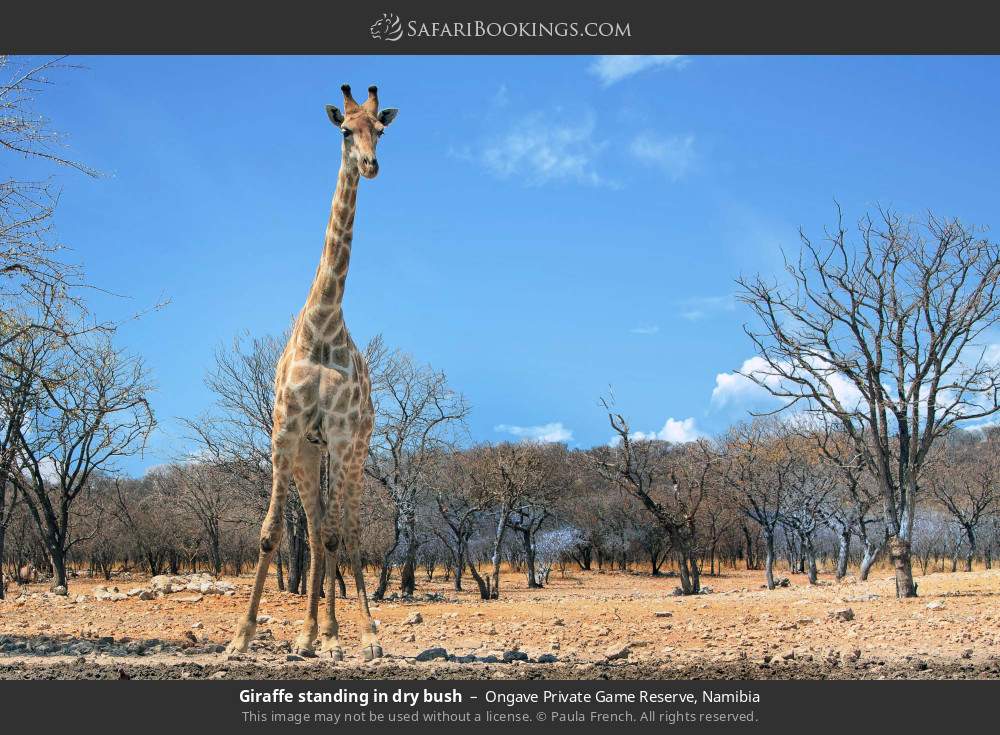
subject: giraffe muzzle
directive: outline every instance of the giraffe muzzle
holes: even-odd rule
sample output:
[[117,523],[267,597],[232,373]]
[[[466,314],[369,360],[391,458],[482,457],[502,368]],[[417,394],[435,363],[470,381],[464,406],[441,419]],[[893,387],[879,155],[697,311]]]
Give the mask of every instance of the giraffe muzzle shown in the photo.
[[379,165],[376,158],[366,158],[361,159],[359,166],[359,170],[364,177],[370,179],[374,179],[377,175],[379,171]]

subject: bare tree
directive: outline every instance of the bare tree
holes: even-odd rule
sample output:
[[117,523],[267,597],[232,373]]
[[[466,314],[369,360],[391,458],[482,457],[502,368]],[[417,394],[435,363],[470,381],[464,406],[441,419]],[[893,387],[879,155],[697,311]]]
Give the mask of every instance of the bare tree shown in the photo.
[[822,246],[804,237],[799,257],[786,263],[788,286],[759,277],[739,279],[742,300],[753,310],[761,327],[746,329],[765,365],[745,376],[784,402],[784,409],[798,405],[836,418],[877,480],[899,597],[915,596],[910,557],[913,521],[921,475],[935,442],[960,422],[988,416],[1000,409],[1000,367],[988,359],[981,339],[1000,317],[998,247],[958,221],[928,216],[921,222],[907,221],[890,212],[880,211],[877,218],[866,217],[858,224],[859,245],[851,244],[841,218]]
[[222,549],[225,526],[237,523],[236,515],[242,504],[239,494],[233,492],[227,476],[226,468],[203,462],[190,462],[162,468],[152,474],[152,479],[159,489],[159,495],[166,506],[174,505],[183,513],[197,521],[206,544],[210,562],[215,575],[221,575],[223,567]]
[[981,437],[964,437],[960,440],[946,443],[942,446],[941,459],[928,472],[928,484],[933,495],[954,520],[965,536],[965,571],[972,571],[973,560],[978,550],[978,532],[980,527],[991,514],[998,510],[998,484],[1000,480],[1000,456],[1000,430],[990,427]]
[[[65,150],[65,138],[38,109],[39,100],[53,84],[52,73],[72,67],[59,59],[39,61],[0,54],[0,153],[37,164],[38,176],[34,179],[8,177],[0,180],[0,312],[5,318],[0,327],[0,345],[26,331],[41,329],[65,336],[105,326],[82,322],[76,316],[83,306],[75,288],[82,285],[82,269],[63,260],[65,247],[54,239],[53,217],[59,199],[51,174],[56,169],[70,169],[92,177],[99,176],[95,170],[73,159]],[[31,319],[5,320],[12,310],[31,315]],[[66,301],[72,302],[74,309],[66,308]]]
[[416,363],[412,357],[398,351],[387,353],[378,338],[366,350],[372,381],[372,394],[376,417],[366,470],[367,474],[383,486],[392,500],[394,508],[394,541],[383,558],[379,583],[372,599],[382,599],[387,589],[392,569],[399,559],[401,594],[411,596],[416,588],[415,572],[418,548],[423,540],[417,525],[418,506],[428,487],[428,476],[436,456],[455,445],[463,429],[468,410],[464,397],[449,386],[444,373]]
[[713,454],[707,443],[698,442],[689,450],[673,450],[664,442],[635,438],[625,417],[614,409],[612,399],[604,399],[603,403],[617,440],[612,446],[596,448],[592,453],[597,469],[620,490],[636,499],[658,522],[669,539],[679,571],[682,593],[687,595],[700,593],[699,542],[696,524],[700,506],[708,492],[713,464]]
[[115,349],[107,338],[97,340],[63,346],[51,355],[51,364],[40,374],[35,390],[36,402],[23,425],[17,428],[18,452],[18,479],[24,499],[44,541],[54,575],[54,587],[67,585],[66,554],[73,545],[85,539],[86,535],[74,535],[71,521],[73,504],[89,487],[93,476],[114,471],[118,459],[141,451],[157,422],[147,399],[151,388],[143,361]]
[[776,537],[790,496],[795,464],[795,457],[786,441],[788,437],[788,427],[773,419],[758,418],[749,423],[738,424],[731,429],[725,441],[724,450],[727,462],[725,476],[744,515],[759,527],[764,539],[765,549],[765,573],[767,588],[772,591],[775,587],[774,570]]

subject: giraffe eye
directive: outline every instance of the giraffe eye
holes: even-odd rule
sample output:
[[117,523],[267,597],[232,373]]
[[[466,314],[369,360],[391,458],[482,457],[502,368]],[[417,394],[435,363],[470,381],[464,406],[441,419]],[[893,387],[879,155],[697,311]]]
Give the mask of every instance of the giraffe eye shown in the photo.
[[351,136],[353,132],[349,129],[343,128],[342,131],[344,137],[347,138]]

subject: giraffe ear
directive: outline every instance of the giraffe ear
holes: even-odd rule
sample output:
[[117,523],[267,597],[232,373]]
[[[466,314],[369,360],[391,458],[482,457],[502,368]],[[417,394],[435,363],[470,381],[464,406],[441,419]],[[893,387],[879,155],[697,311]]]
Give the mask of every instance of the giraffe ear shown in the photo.
[[380,123],[385,126],[389,125],[397,116],[399,111],[397,108],[386,108],[379,113],[378,118]]
[[336,106],[330,105],[326,105],[326,112],[331,122],[338,127],[344,122],[344,117],[340,110]]

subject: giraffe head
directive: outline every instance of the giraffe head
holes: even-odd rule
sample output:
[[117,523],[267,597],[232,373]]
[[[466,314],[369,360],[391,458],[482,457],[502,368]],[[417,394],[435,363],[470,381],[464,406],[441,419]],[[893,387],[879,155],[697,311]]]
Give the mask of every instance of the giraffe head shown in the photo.
[[331,122],[339,128],[343,135],[343,152],[348,161],[355,166],[362,175],[370,179],[377,175],[379,168],[376,152],[377,143],[386,128],[395,118],[399,110],[393,107],[379,110],[377,87],[372,86],[368,88],[369,96],[365,103],[359,104],[352,98],[350,86],[346,84],[341,86],[344,96],[344,109],[343,113],[334,105],[327,105],[326,110]]

